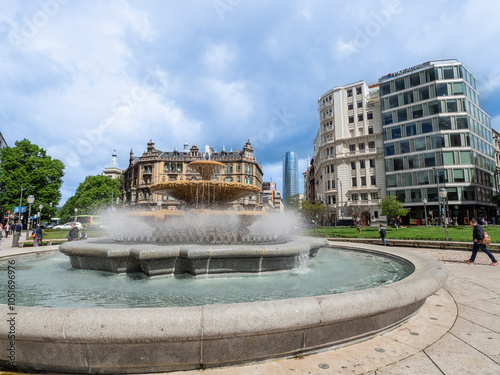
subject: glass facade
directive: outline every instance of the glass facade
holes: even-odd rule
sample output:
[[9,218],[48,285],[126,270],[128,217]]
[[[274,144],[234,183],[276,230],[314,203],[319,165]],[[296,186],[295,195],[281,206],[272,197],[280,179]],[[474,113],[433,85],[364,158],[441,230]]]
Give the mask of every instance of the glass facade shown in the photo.
[[495,215],[492,200],[493,176],[496,168],[490,118],[480,107],[476,78],[457,60],[446,60],[426,63],[380,79],[380,88],[387,188],[387,193],[398,197],[410,211],[409,220],[424,219],[422,199],[427,198],[430,217],[438,217],[438,188],[447,188],[449,208],[445,216],[450,218],[457,217],[459,224],[465,224],[471,219],[483,216],[489,219]]
[[285,205],[289,203],[290,197],[299,194],[299,188],[298,155],[294,152],[288,152],[283,155],[283,185],[282,200]]

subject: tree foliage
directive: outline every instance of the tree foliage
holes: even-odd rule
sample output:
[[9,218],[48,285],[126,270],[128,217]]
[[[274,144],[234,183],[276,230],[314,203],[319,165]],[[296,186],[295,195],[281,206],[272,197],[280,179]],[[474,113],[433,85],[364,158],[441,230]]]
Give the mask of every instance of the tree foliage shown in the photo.
[[402,203],[398,200],[396,196],[385,195],[387,196],[383,197],[377,205],[382,211],[382,215],[386,216],[390,218],[398,216],[405,216],[409,213],[410,209],[404,209]]
[[326,210],[326,208],[320,203],[314,203],[314,204],[307,200],[301,200],[298,194],[290,197],[289,203],[286,207],[287,209],[296,211],[309,221],[316,220],[320,219],[323,220],[323,216]]
[[61,209],[60,214],[62,220],[66,221],[75,214],[74,209],[78,208],[77,215],[84,215],[95,214],[115,204],[117,198],[121,201],[122,194],[120,189],[121,185],[120,181],[103,175],[87,176],[84,181],[78,187],[74,196],[70,197]]
[[21,195],[21,189],[23,189],[22,206],[28,207],[27,198],[30,195],[35,195],[35,200],[33,206],[37,211],[39,205],[43,204],[42,217],[55,216],[57,206],[61,198],[62,177],[64,176],[64,165],[60,160],[51,158],[45,150],[25,139],[21,141],[16,141],[14,147],[6,147],[0,150],[0,156],[1,160],[0,167],[0,210],[14,212],[14,207],[19,206]]

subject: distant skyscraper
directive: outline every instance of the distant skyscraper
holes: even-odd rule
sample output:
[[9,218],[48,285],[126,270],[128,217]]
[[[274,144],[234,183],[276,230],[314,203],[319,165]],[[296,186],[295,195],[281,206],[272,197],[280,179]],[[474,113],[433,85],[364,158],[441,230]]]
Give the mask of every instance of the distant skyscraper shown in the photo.
[[289,203],[290,197],[299,194],[299,185],[298,162],[298,155],[294,152],[286,152],[283,156],[283,189],[282,200],[285,205]]

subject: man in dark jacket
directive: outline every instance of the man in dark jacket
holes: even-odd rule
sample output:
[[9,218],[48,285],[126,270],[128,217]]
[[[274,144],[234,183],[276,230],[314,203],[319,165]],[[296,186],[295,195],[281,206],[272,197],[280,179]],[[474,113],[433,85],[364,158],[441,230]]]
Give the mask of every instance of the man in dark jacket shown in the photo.
[[70,224],[72,228],[69,233],[67,237],[68,241],[72,241],[78,238],[78,228],[74,222],[73,222]]
[[386,230],[383,224],[380,224],[379,232],[379,236],[381,237],[383,244],[383,246],[386,246],[385,238],[386,236]]
[[479,242],[484,238],[484,231],[482,227],[474,219],[470,221],[470,224],[473,228],[473,241],[474,241],[472,250],[472,254],[470,259],[465,262],[469,264],[473,264],[475,260],[478,250],[481,249],[488,255],[492,262],[491,266],[496,266],[499,264],[493,255],[487,248],[487,246]]

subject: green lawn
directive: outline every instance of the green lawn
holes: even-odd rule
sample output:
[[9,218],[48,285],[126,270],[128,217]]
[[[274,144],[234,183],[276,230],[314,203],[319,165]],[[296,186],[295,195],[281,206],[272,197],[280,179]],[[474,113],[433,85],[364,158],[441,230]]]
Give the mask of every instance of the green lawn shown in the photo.
[[[386,227],[387,239],[414,239],[440,241],[445,241],[445,231],[444,227],[436,227],[413,226],[402,228],[398,230],[391,227]],[[308,229],[306,234],[314,236],[337,238],[379,238],[378,231],[379,227],[363,227],[360,235],[357,233],[357,229],[354,227],[318,227],[315,234],[314,229]],[[472,242],[472,228],[469,226],[457,226],[459,227],[450,226],[448,230],[449,241]],[[500,226],[486,226],[484,228],[492,238],[492,242],[500,242]]]
[[[43,229],[43,239],[65,239],[68,235],[70,230],[48,229]],[[106,231],[102,229],[93,228],[91,229],[80,229],[78,233],[87,232],[87,238],[92,238],[106,236]]]

